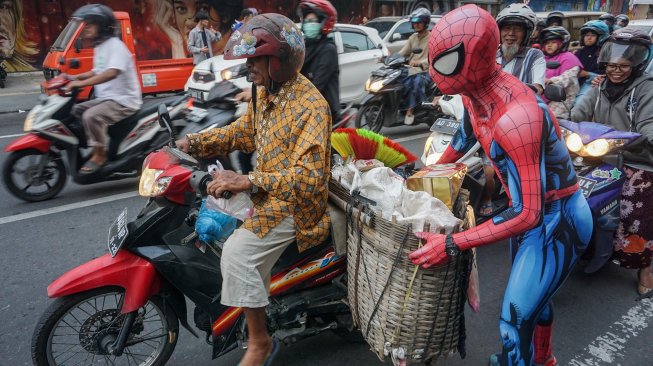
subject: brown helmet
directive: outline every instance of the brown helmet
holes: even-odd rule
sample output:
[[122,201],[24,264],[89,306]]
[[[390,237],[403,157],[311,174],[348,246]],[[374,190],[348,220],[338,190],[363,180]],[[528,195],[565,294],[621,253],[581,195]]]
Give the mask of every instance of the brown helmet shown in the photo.
[[269,76],[275,82],[284,83],[299,73],[303,64],[305,51],[304,39],[300,30],[289,18],[279,14],[268,13],[255,16],[247,23],[234,32],[228,42],[224,54],[224,59],[228,60],[233,59],[251,58],[261,56],[269,56]]

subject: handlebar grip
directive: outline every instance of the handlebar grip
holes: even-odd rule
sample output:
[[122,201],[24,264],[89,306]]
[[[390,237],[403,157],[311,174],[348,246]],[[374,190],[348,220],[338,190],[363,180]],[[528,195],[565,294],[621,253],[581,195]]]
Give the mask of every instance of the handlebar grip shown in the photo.
[[230,191],[224,191],[223,193],[222,191],[221,197],[225,199],[230,199],[233,195],[234,194]]

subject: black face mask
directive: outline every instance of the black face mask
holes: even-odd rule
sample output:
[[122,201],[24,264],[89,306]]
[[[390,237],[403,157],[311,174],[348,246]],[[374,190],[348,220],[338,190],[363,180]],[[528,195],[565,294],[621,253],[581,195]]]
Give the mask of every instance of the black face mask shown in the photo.
[[611,82],[609,78],[606,77],[606,83],[604,89],[604,91],[608,99],[611,103],[616,101],[623,96],[625,92],[635,80],[641,75],[641,71],[634,69],[629,78],[625,80],[621,83],[616,84]]

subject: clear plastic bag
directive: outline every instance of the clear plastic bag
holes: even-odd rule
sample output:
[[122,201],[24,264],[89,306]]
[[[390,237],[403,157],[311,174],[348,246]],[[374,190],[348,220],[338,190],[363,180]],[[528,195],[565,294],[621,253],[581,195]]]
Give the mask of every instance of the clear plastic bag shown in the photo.
[[[216,198],[209,195],[206,199],[206,207],[207,209],[221,212],[233,217],[241,221],[253,216],[254,212],[253,203],[250,198],[249,194],[245,192],[234,194],[230,199],[220,198]],[[224,169],[220,162],[216,160],[216,164],[208,166],[209,173],[213,176],[219,171],[225,170]]]

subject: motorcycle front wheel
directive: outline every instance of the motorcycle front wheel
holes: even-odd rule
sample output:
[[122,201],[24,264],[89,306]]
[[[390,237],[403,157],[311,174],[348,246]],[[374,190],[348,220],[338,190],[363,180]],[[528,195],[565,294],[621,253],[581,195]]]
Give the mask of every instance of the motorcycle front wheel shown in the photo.
[[29,202],[35,202],[47,200],[55,196],[63,189],[67,178],[65,166],[60,156],[52,152],[43,153],[34,149],[27,149],[12,152],[6,160],[3,167],[3,180],[8,190],[15,196]]
[[383,126],[384,118],[383,104],[379,102],[374,102],[362,106],[360,110],[356,114],[355,124],[356,128],[361,128],[370,130],[374,132],[379,132]]
[[153,297],[144,306],[137,310],[137,316],[130,330],[122,356],[118,357],[108,353],[106,348],[116,340],[126,316],[120,313],[124,295],[124,290],[120,288],[101,288],[56,299],[41,316],[33,334],[31,348],[32,358],[35,366],[76,365],[123,365],[160,366],[165,364],[172,354],[176,345],[178,332],[178,318],[169,306],[165,306],[161,298]]

